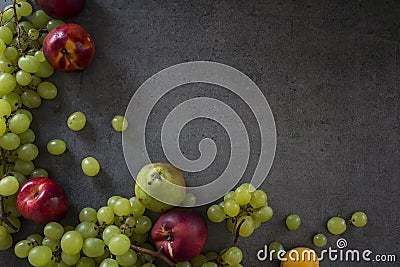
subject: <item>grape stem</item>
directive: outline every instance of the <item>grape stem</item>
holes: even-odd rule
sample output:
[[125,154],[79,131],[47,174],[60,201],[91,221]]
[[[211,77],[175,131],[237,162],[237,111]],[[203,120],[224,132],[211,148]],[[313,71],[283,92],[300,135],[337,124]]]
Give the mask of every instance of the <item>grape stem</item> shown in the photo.
[[174,263],[169,259],[162,253],[162,246],[159,251],[156,252],[151,250],[140,247],[133,244],[131,244],[131,249],[132,249],[140,253],[148,254],[149,255],[155,258],[158,258],[165,262],[168,266],[172,267],[176,267],[176,264]]
[[222,250],[219,254],[218,258],[215,260],[218,262],[222,262],[222,256],[231,248],[235,246],[236,246],[238,240],[240,235],[239,234],[241,226],[242,226],[246,219],[244,219],[239,222],[239,224],[234,228],[236,228],[234,241],[233,241],[231,245],[225,249]]
[[19,22],[16,9],[17,1],[18,0],[13,0],[13,4],[12,6],[14,13],[13,15],[17,29],[17,40],[18,50],[21,56],[22,55],[23,55],[22,47],[20,39],[20,35],[21,27],[19,24]]
[[[5,214],[4,202],[4,198],[1,194],[0,196],[0,220],[2,221],[9,226],[12,230],[17,231],[18,231],[18,228],[16,227],[10,222]],[[6,173],[6,159],[5,150],[1,148],[2,166],[1,173],[1,177],[3,177]]]

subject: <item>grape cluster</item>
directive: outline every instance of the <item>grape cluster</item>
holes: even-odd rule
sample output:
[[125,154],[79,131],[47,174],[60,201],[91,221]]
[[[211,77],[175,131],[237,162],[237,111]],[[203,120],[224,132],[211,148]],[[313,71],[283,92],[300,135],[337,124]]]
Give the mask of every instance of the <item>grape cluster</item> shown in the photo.
[[51,76],[55,70],[47,62],[41,49],[43,41],[49,31],[58,26],[64,24],[64,22],[52,19],[41,10],[33,12],[31,4],[22,0],[16,0],[4,8],[0,15],[0,149],[1,153],[0,172],[0,217],[1,221],[0,228],[0,251],[9,248],[12,244],[12,234],[19,230],[21,224],[19,219],[20,215],[16,207],[16,194],[21,184],[29,177],[48,177],[47,170],[40,168],[36,168],[33,162],[37,157],[39,153],[38,147],[34,144],[35,134],[30,128],[33,117],[28,109],[37,108],[41,105],[43,99],[48,100],[54,99],[57,95],[57,87],[51,82],[42,80]]
[[155,251],[151,244],[147,242],[149,234],[153,224],[150,218],[144,214],[145,208],[135,196],[129,199],[118,196],[113,196],[108,199],[106,206],[101,207],[97,210],[90,207],[83,208],[79,214],[79,219],[80,223],[75,227],[68,226],[64,227],[60,224],[56,222],[51,222],[46,225],[43,230],[43,235],[37,234],[30,235],[24,240],[19,241],[14,248],[15,255],[20,258],[28,258],[29,263],[33,266],[60,267],[68,266],[87,267],[95,266],[106,267],[130,266],[135,267],[149,267],[152,263],[153,259],[150,255],[134,251],[133,246],[138,246],[153,251]]

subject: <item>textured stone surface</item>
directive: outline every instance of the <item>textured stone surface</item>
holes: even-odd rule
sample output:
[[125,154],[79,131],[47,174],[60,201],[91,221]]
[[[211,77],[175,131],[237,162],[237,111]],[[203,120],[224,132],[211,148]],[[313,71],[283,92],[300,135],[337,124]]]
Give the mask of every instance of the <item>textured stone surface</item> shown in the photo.
[[[271,241],[279,241],[287,248],[298,246],[312,246],[312,236],[318,232],[326,232],[325,223],[329,217],[339,215],[349,218],[354,211],[363,210],[369,215],[368,227],[361,229],[350,228],[342,237],[347,238],[350,248],[363,250],[368,249],[375,253],[398,253],[400,236],[399,221],[400,214],[399,93],[399,75],[400,65],[397,55],[400,38],[400,2],[396,0],[314,1],[277,0],[259,1],[121,1],[102,1],[88,0],[84,12],[78,17],[69,21],[82,24],[93,36],[97,48],[95,58],[90,68],[81,73],[71,74],[58,73],[51,78],[60,88],[57,100],[44,102],[41,108],[33,111],[34,119],[33,127],[41,153],[36,165],[48,169],[51,176],[63,186],[70,197],[71,207],[64,224],[76,224],[78,211],[85,206],[100,208],[111,195],[132,196],[134,183],[123,159],[120,135],[111,129],[110,122],[115,114],[122,114],[135,90],[150,76],[166,67],[186,61],[209,60],[225,63],[242,71],[255,81],[267,98],[276,119],[278,141],[275,160],[268,178],[262,186],[268,193],[269,201],[275,212],[274,218],[257,231],[253,237],[240,240],[239,244],[244,250],[244,266],[278,266],[277,262],[259,263],[256,252]],[[148,145],[153,161],[165,160],[160,143],[160,129],[163,118],[177,103],[196,96],[210,96],[225,102],[235,109],[245,122],[251,138],[252,156],[245,176],[250,177],[257,163],[260,140],[255,119],[248,107],[227,90],[209,85],[194,85],[177,88],[158,103],[149,121]],[[189,179],[199,177],[211,177],[221,172],[229,159],[228,137],[220,126],[207,120],[195,120],[182,131],[181,142],[183,153],[191,159],[199,157],[198,142],[205,137],[213,137],[219,148],[216,162],[200,176],[188,175]],[[210,224],[209,249],[221,249],[232,241],[223,225]],[[82,132],[71,132],[65,124],[69,114],[78,110],[87,113],[88,124]],[[83,175],[80,168],[81,158],[95,156],[102,166],[101,174],[93,179]],[[54,138],[65,139],[69,150],[62,156],[50,156],[45,149],[47,141]],[[298,213],[304,222],[298,231],[292,232],[285,229],[284,218],[291,213]],[[11,251],[0,252],[0,266],[28,266],[27,262],[16,259]],[[23,231],[16,236],[17,241],[40,228],[25,221]],[[365,263],[335,262],[324,261],[321,266],[365,266]],[[331,246],[335,248],[338,237],[327,235]],[[383,263],[372,263],[367,266],[396,266]]]

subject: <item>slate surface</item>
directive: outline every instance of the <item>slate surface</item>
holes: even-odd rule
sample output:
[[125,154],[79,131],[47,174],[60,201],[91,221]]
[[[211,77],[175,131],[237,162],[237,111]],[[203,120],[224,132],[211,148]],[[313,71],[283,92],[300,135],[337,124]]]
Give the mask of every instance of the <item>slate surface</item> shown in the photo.
[[[277,262],[261,262],[257,260],[257,251],[270,242],[279,241],[287,248],[298,246],[312,246],[312,236],[318,232],[326,232],[325,223],[329,217],[339,215],[349,218],[354,211],[363,210],[370,216],[368,226],[362,229],[351,228],[341,236],[348,241],[348,249],[372,250],[374,254],[398,254],[400,238],[399,220],[400,214],[399,185],[400,164],[399,143],[399,62],[397,58],[400,38],[400,2],[396,0],[318,1],[273,0],[263,1],[102,1],[88,0],[81,16],[68,21],[80,23],[91,33],[96,43],[96,55],[92,65],[82,73],[68,74],[58,73],[51,78],[59,88],[59,94],[54,101],[45,101],[39,109],[33,111],[34,117],[33,127],[41,154],[34,164],[48,169],[51,176],[63,186],[69,195],[71,206],[64,224],[76,224],[78,211],[85,206],[100,208],[111,195],[132,196],[134,183],[127,169],[122,152],[121,136],[110,128],[110,121],[115,114],[122,114],[135,90],[150,76],[165,68],[181,62],[200,60],[217,61],[234,67],[248,75],[263,91],[272,109],[276,121],[278,142],[275,159],[271,171],[262,187],[268,193],[269,201],[275,212],[273,219],[259,229],[253,237],[239,240],[244,252],[243,266],[278,266]],[[260,138],[255,119],[250,110],[235,95],[219,87],[201,84],[177,88],[158,103],[150,119],[148,129],[148,145],[153,161],[165,160],[159,139],[162,119],[179,101],[198,96],[214,97],[229,104],[244,120],[251,136],[252,153],[246,175],[250,177],[257,163]],[[229,160],[229,138],[220,126],[208,120],[195,120],[183,129],[180,142],[183,152],[190,159],[198,158],[198,142],[205,137],[212,137],[218,145],[219,152],[215,163],[200,176],[188,174],[189,179],[197,177],[211,177],[220,173]],[[232,239],[223,225],[209,224],[210,232],[207,248],[215,250],[228,245]],[[81,158],[94,155],[103,167],[100,176],[89,178],[82,174],[80,167]],[[88,124],[82,132],[71,132],[65,124],[69,114],[78,110],[87,113]],[[62,156],[50,156],[45,149],[47,141],[54,138],[65,139],[69,150]],[[0,252],[0,266],[28,266],[27,260],[17,260],[12,251]],[[399,258],[397,263],[334,262],[325,260],[320,266],[398,266]],[[288,231],[283,222],[289,213],[298,213],[304,222],[297,232]],[[24,222],[23,230],[15,236],[19,241],[30,233],[41,230],[37,226]],[[338,237],[328,235],[329,245],[335,248]]]

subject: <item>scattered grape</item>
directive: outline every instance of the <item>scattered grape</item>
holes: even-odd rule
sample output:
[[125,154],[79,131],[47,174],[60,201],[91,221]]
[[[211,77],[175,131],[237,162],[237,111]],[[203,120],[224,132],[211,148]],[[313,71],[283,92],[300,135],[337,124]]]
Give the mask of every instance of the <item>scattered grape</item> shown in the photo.
[[112,127],[113,127],[115,131],[117,131],[121,132],[126,130],[128,126],[128,122],[125,117],[124,117],[120,115],[116,115],[112,120]]
[[352,215],[351,220],[352,224],[357,227],[364,227],[367,223],[368,219],[366,214],[363,212],[356,212]]
[[272,254],[273,259],[278,259],[283,257],[285,253],[285,251],[283,245],[281,243],[274,241],[276,242],[271,242],[268,247],[268,248],[269,253],[273,253]]
[[299,228],[301,224],[301,220],[299,216],[295,214],[290,214],[292,215],[287,216],[286,221],[286,225],[288,229],[293,231],[298,229]]
[[78,131],[83,129],[86,124],[86,117],[84,113],[78,111],[73,113],[68,117],[67,124],[70,129],[74,131]]
[[313,237],[313,241],[314,245],[318,247],[322,247],[326,245],[327,243],[327,238],[324,234],[320,233],[318,234],[317,234]]
[[87,176],[91,176],[91,177],[95,176],[99,173],[100,169],[100,166],[98,162],[95,158],[91,157],[87,157],[82,160],[82,165],[81,163],[82,170]]
[[329,232],[335,235],[339,235],[346,231],[346,221],[342,218],[338,217],[334,217],[330,219],[329,219],[327,223],[327,227]]
[[59,139],[56,139],[49,141],[47,145],[47,149],[49,153],[55,155],[59,155],[63,154],[66,150],[66,146],[65,142]]

